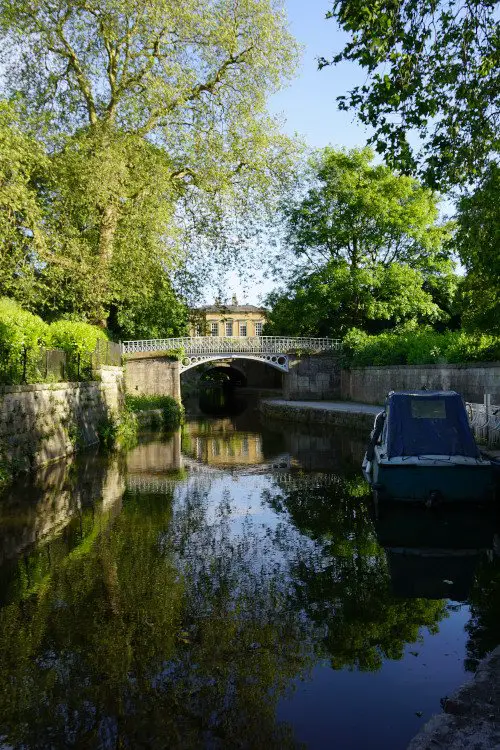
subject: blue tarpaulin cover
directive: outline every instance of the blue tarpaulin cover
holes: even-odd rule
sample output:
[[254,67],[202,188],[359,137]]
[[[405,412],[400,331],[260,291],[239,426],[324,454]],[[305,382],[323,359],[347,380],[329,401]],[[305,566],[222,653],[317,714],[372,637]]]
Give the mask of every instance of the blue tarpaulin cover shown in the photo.
[[479,457],[479,453],[468,421],[464,403],[462,397],[454,391],[408,391],[389,394],[386,407],[387,413],[387,452],[388,458],[399,456],[440,455]]

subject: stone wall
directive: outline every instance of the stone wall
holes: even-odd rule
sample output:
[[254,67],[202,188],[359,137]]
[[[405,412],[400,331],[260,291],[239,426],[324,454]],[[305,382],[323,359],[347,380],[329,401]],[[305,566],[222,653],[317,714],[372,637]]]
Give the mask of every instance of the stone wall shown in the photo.
[[352,430],[358,430],[365,435],[373,428],[374,415],[363,411],[311,408],[306,405],[298,406],[277,401],[261,401],[260,410],[267,418],[302,423],[325,424],[342,427]]
[[484,393],[490,393],[492,403],[500,403],[500,363],[483,364],[484,363],[464,364],[368,367],[343,370],[341,374],[341,399],[382,405],[389,390],[427,389],[454,390],[462,394],[465,400],[470,402],[483,403]]
[[70,454],[80,448],[97,443],[99,422],[121,408],[124,394],[122,367],[102,367],[99,371],[100,381],[80,383],[59,383],[18,386],[3,386],[0,390],[0,457],[17,471],[28,471]]
[[177,400],[181,401],[180,386],[180,365],[178,361],[173,361],[165,357],[152,357],[149,353],[145,356],[128,357],[125,366],[125,382],[126,392],[131,395],[152,395],[171,396]]
[[289,373],[283,376],[283,395],[285,399],[299,400],[303,399],[312,400],[319,400],[338,399],[340,395],[340,366],[338,357],[330,355],[305,355],[300,357],[289,355]]

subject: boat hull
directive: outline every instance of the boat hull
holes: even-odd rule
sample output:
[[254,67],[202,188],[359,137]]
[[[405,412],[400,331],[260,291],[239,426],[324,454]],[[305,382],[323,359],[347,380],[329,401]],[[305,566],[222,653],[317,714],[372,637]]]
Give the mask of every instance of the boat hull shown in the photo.
[[495,498],[495,476],[494,469],[489,463],[469,465],[464,464],[434,465],[420,465],[409,463],[405,465],[380,462],[375,458],[371,468],[371,482],[378,491],[380,499],[386,497],[392,499],[412,501],[427,501],[431,496],[446,502],[491,501]]

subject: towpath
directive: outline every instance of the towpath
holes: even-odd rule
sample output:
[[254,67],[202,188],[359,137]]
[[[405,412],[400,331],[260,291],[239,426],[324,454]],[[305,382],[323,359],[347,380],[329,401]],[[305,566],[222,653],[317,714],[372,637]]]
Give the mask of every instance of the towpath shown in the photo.
[[366,434],[372,428],[375,415],[380,411],[382,407],[359,403],[351,402],[321,401],[292,401],[280,399],[266,399],[261,402],[260,407],[263,414],[274,418],[300,422],[312,422],[346,427],[363,430]]

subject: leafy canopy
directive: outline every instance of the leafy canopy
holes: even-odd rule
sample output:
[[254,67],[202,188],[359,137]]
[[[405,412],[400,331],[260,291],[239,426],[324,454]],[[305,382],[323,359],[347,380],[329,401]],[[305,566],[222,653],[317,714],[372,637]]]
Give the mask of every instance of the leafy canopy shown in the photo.
[[311,264],[331,259],[344,259],[352,269],[371,266],[381,262],[385,267],[394,262],[408,263],[425,270],[435,267],[439,261],[447,261],[442,249],[443,240],[449,235],[449,227],[438,225],[438,199],[433,192],[423,187],[413,178],[396,174],[386,166],[373,164],[374,155],[370,148],[339,150],[328,147],[313,155],[309,180],[305,196],[300,196],[284,209],[288,230],[288,241],[296,254],[310,260]]
[[314,155],[308,182],[302,192],[284,207],[288,243],[296,257],[298,269],[285,289],[271,295],[268,301],[272,309],[266,331],[273,334],[339,336],[353,326],[375,331],[411,320],[432,323],[447,318],[456,283],[452,273],[453,267],[443,243],[449,237],[451,226],[438,224],[437,196],[411,178],[393,173],[388,167],[373,164],[373,154],[369,148],[341,151],[327,148]]
[[465,305],[464,322],[470,327],[493,333],[500,333],[500,171],[498,164],[492,163],[473,192],[462,197],[458,203],[457,220],[457,231],[454,238],[454,243],[460,257],[468,272],[463,287]]
[[[366,82],[337,99],[341,109],[355,109],[361,122],[374,128],[375,133],[371,140],[389,164],[407,172],[419,172],[431,187],[443,187],[475,180],[500,145],[500,30],[496,0],[476,0],[466,3],[455,0],[406,0],[396,3],[391,0],[381,0],[367,5],[363,0],[335,0],[327,18],[335,18],[349,38],[342,51],[330,60],[319,58],[319,67],[343,61],[354,61],[367,72]],[[415,134],[418,138],[409,138],[409,133]]]
[[277,124],[266,112],[266,101],[294,72],[299,49],[288,31],[281,3],[274,0],[210,0],[204,4],[158,0],[138,3],[127,0],[38,0],[34,2],[3,0],[0,4],[0,43],[3,47],[4,92],[18,101],[27,127],[46,143],[52,163],[40,196],[49,219],[50,247],[39,265],[44,280],[38,300],[46,300],[48,315],[69,311],[105,323],[110,314],[129,320],[129,291],[137,299],[142,285],[147,287],[146,296],[151,299],[159,268],[168,276],[186,260],[189,230],[205,234],[211,249],[220,254],[225,248],[200,216],[200,206],[219,207],[221,216],[269,200],[289,171],[295,147],[292,141],[281,135]]

